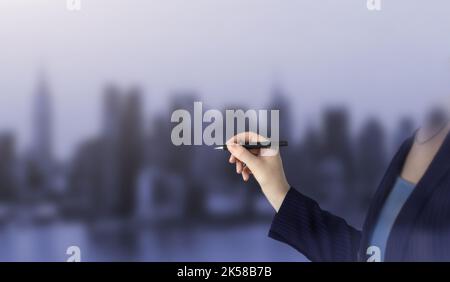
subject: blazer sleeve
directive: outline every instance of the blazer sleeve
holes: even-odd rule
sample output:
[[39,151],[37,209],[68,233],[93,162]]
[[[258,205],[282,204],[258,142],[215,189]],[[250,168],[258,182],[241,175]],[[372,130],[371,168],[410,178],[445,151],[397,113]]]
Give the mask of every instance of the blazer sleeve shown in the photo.
[[321,209],[315,201],[303,195],[292,187],[288,192],[278,212],[275,216],[269,232],[269,237],[282,242],[286,243],[305,255],[310,261],[356,261],[361,239],[361,232],[348,225],[345,220]]

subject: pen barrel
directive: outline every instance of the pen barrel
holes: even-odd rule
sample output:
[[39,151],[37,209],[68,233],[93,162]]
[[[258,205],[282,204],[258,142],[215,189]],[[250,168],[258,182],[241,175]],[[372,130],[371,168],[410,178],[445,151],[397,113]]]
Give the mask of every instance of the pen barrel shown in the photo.
[[286,141],[280,141],[278,142],[258,142],[254,144],[244,144],[243,147],[247,149],[257,149],[270,148],[273,146],[283,147],[288,146],[288,142]]
[[[242,144],[240,145],[249,150],[252,149],[259,149],[270,148],[270,147],[278,145],[278,147],[284,147],[288,146],[288,142],[286,141],[281,141],[277,142],[260,142],[249,144]],[[223,145],[222,148],[223,150],[228,151],[228,149],[227,145]]]

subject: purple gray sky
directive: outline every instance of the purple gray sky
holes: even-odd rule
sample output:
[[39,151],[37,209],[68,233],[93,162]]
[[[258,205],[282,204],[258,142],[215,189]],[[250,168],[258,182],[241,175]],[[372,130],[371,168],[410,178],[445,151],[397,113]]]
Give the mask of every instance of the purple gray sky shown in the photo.
[[163,109],[172,91],[179,89],[193,89],[200,92],[202,101],[212,107],[222,107],[227,104],[242,104],[259,109],[268,101],[270,88],[276,80],[282,84],[289,95],[300,133],[307,121],[316,120],[322,106],[341,102],[350,108],[356,124],[368,115],[376,115],[389,125],[405,114],[420,115],[429,103],[450,95],[450,2],[446,0],[422,1],[416,0],[382,0],[382,11],[368,12],[365,0],[247,0],[82,0],[82,9],[78,12],[67,12],[65,0],[0,0],[0,131],[10,128],[16,131],[22,147],[26,147],[30,134],[31,100],[40,69],[45,68],[54,97],[56,110],[56,149],[59,156],[67,157],[75,145],[83,139],[96,133],[100,125],[100,94],[105,83],[111,81],[125,87],[135,84],[143,86],[148,114]]

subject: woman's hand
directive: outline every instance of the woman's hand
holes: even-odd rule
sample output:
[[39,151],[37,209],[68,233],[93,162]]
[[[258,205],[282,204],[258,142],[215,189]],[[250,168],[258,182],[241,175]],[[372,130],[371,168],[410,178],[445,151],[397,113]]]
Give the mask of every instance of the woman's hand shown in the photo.
[[276,211],[278,211],[290,187],[286,179],[281,159],[278,148],[258,149],[250,151],[238,144],[254,142],[261,142],[268,141],[268,139],[253,132],[245,132],[236,135],[227,141],[227,148],[231,154],[229,162],[236,164],[236,172],[242,175],[244,181],[248,181],[248,180],[252,174],[259,184],[265,196]]

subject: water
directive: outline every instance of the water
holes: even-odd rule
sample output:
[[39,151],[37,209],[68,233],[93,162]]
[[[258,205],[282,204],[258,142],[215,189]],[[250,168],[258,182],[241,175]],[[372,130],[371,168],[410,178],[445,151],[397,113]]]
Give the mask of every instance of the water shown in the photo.
[[213,229],[204,227],[186,228],[179,227],[165,228],[142,228],[124,227],[118,224],[101,228],[78,223],[57,223],[49,225],[27,225],[11,224],[0,228],[0,261],[67,261],[66,249],[73,245],[81,247],[81,261],[305,261],[305,257],[289,246],[266,237],[270,224],[253,224],[230,227],[222,227]]

